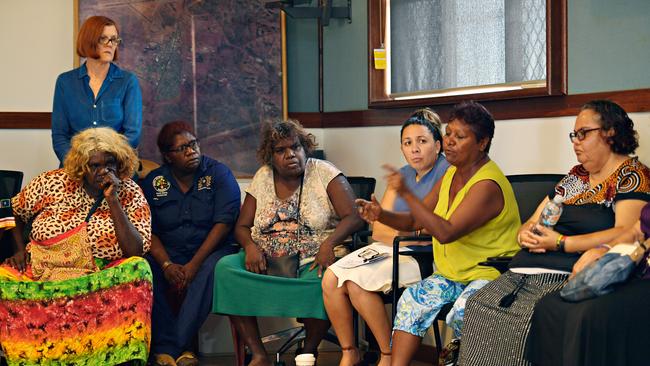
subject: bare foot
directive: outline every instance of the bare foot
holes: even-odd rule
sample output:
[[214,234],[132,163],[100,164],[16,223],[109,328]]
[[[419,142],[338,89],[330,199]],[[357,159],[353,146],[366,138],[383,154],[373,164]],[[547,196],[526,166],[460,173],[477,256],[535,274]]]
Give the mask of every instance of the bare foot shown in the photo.
[[339,366],[353,366],[359,363],[360,361],[360,357],[359,350],[355,347],[345,347],[343,348],[342,349],[342,357],[340,361]]
[[272,366],[272,362],[271,361],[267,355],[257,355],[253,354],[250,363],[247,365],[252,366]]

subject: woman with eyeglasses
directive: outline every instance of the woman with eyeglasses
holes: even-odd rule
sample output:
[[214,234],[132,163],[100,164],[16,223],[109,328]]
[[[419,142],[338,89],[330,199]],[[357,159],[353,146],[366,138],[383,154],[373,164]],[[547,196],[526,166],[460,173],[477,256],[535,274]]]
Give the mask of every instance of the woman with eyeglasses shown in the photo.
[[232,230],[239,213],[240,201],[239,187],[230,169],[220,162],[201,154],[199,144],[189,124],[183,121],[177,121],[164,124],[158,136],[157,143],[164,161],[163,165],[149,173],[142,183],[144,194],[151,207],[152,223],[152,243],[150,255],[146,256],[152,269],[154,288],[154,302],[152,316],[152,340],[151,349],[153,365],[168,366],[189,366],[198,364],[198,360],[191,348],[195,336],[211,310],[215,264],[224,256],[235,252]]
[[[632,121],[621,107],[612,102],[596,100],[585,104],[576,118],[574,129],[569,135],[578,162],[540,204],[534,214],[518,229],[517,240],[522,249],[515,256],[509,266],[509,270],[475,294],[467,303],[459,363],[464,365],[531,365],[524,357],[524,348],[535,303],[545,295],[562,287],[581,253],[613,240],[638,220],[642,208],[650,198],[650,170],[635,157],[631,156],[638,146],[638,137]],[[553,229],[536,224],[545,205],[555,194],[563,197],[564,211]],[[559,350],[549,349],[551,353]]]
[[137,77],[132,73],[118,67],[114,62],[118,60],[118,47],[122,42],[117,24],[112,20],[103,16],[92,16],[82,24],[77,38],[76,51],[78,55],[86,60],[82,66],[62,74],[57,78],[54,95],[52,118],[52,141],[54,150],[61,164],[70,148],[70,140],[77,132],[90,127],[110,127],[125,136],[132,147],[137,148],[140,138],[142,126],[142,96]]
[[[375,336],[381,353],[380,365],[390,365],[390,324],[379,292],[390,292],[392,282],[392,260],[386,260],[348,269],[340,264],[336,263],[326,271],[323,281],[324,302],[342,348],[343,356],[340,365],[351,365],[360,359],[360,354],[354,343],[353,325],[351,320],[353,307],[358,311]],[[449,164],[442,152],[441,120],[437,114],[429,108],[416,110],[403,124],[400,133],[400,144],[402,153],[408,164],[399,169],[410,189],[420,200],[425,197],[447,170]],[[377,242],[349,254],[353,257],[358,256],[371,260],[372,256],[384,253],[392,246],[393,238],[398,235],[414,234],[399,231],[377,221],[373,225],[373,240]],[[400,286],[404,287],[421,280],[419,265],[413,257],[404,256],[400,258]],[[408,203],[389,187],[382,198],[381,207],[398,212],[409,212]]]

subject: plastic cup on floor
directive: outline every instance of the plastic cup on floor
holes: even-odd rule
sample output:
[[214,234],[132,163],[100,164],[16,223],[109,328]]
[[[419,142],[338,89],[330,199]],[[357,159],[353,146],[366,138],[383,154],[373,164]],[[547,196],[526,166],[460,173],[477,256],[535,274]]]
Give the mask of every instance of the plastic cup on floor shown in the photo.
[[306,354],[301,354],[296,356],[295,361],[296,366],[311,366],[315,365],[316,359],[314,355],[315,354],[308,353],[304,353]]

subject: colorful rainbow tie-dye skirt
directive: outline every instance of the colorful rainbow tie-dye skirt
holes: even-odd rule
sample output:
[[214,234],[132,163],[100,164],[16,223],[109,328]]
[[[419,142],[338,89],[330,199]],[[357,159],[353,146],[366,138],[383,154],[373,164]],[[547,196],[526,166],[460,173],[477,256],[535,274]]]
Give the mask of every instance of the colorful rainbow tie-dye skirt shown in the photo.
[[101,271],[70,280],[45,282],[33,281],[9,267],[0,265],[0,343],[9,365],[114,365],[133,360],[137,363],[146,364],[149,350],[151,334],[152,278],[148,263],[140,256],[109,263],[97,259]]

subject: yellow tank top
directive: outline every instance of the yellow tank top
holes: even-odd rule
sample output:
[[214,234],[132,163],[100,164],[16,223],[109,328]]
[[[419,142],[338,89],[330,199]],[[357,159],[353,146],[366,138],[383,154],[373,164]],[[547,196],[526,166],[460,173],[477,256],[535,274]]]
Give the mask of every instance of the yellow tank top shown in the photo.
[[449,205],[449,195],[451,183],[457,168],[451,165],[442,179],[438,201],[434,209],[435,214],[447,220],[451,217],[472,186],[481,180],[493,180],[500,186],[504,199],[504,206],[500,214],[481,227],[452,242],[442,245],[434,236],[433,241],[434,260],[436,272],[448,279],[454,281],[464,283],[479,279],[493,280],[499,276],[499,272],[491,267],[478,266],[478,263],[483,261],[492,256],[505,255],[512,255],[519,249],[516,239],[517,231],[521,224],[519,217],[518,208],[511,185],[500,169],[493,161],[489,161],[477,171],[457,194],[453,202]]

